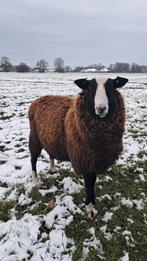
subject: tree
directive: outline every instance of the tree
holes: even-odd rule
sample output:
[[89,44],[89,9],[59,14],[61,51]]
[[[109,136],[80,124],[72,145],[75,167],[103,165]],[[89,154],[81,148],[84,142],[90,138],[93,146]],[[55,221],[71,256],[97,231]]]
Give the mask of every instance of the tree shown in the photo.
[[82,72],[80,71],[84,69],[84,67],[82,66],[76,66],[73,71],[76,72]]
[[38,71],[42,73],[46,71],[48,66],[48,62],[46,60],[42,59],[37,62],[37,68],[40,70]]
[[100,63],[96,66],[97,71],[98,70],[99,71],[105,67],[105,66]]
[[130,71],[130,65],[127,63],[122,63],[116,62],[118,63],[115,63],[113,68],[113,72],[117,72],[115,73],[120,72],[126,73]]
[[61,73],[65,72],[64,71],[64,61],[61,57],[57,57],[56,59],[55,57],[54,63],[55,71]]
[[8,72],[12,70],[12,64],[10,62],[9,58],[5,56],[3,56],[2,58],[1,56],[0,65],[1,67],[4,72]]
[[115,65],[111,64],[108,66],[108,70],[111,72],[113,72],[114,68],[114,66]]
[[25,63],[21,63],[17,66],[16,67],[16,71],[19,72],[29,72],[30,70],[29,66]]
[[143,73],[147,73],[147,66],[143,65],[139,66],[141,67],[141,72]]
[[70,66],[66,66],[64,69],[65,72],[72,72],[72,68]]
[[142,70],[141,66],[135,63],[132,63],[131,68],[131,72],[135,73],[139,73],[143,71]]

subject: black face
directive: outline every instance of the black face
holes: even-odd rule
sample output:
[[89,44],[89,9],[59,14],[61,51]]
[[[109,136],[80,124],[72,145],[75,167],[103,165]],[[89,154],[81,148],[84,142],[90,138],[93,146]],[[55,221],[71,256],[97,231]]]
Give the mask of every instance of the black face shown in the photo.
[[128,81],[128,79],[118,77],[115,79],[106,78],[102,77],[98,77],[91,80],[83,79],[76,80],[75,82],[84,92],[86,96],[86,100],[87,106],[91,112],[92,113],[100,117],[100,118],[104,118],[106,116],[110,113],[117,109],[118,103],[117,105],[116,94],[116,89],[121,87],[125,85]]
[[117,108],[116,93],[116,88],[114,87],[113,80],[109,78],[108,79],[105,84],[104,83],[106,93],[108,100],[109,112],[112,110],[116,110]]

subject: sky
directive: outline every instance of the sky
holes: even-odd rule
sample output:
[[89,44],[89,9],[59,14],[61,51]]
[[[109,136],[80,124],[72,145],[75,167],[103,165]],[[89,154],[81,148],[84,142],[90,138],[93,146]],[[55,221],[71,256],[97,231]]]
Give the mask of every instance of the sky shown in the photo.
[[5,56],[9,57],[10,61],[16,65],[20,62],[24,62],[34,66],[39,59],[44,59],[48,61],[50,67],[53,67],[54,59],[59,56],[64,59],[65,65],[69,65],[73,67],[79,65],[85,65],[101,63],[107,65],[117,62],[135,62],[139,64],[147,65],[147,0],[58,0],[0,0],[0,57]]

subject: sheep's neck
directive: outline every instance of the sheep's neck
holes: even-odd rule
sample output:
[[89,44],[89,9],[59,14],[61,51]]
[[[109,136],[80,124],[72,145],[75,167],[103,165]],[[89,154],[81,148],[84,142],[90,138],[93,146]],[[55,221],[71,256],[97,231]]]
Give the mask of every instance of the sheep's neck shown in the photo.
[[[96,118],[94,114],[94,110],[92,104],[90,104],[89,97],[87,97],[88,93],[80,95],[77,99],[76,104],[76,108],[75,112],[76,116],[75,117],[76,121],[76,125],[80,133],[83,135],[83,132],[90,137],[95,138],[99,135],[106,131],[110,131],[115,133],[115,126],[117,130],[118,129],[122,129],[123,132],[124,130],[124,123],[125,115],[124,104],[123,99],[120,93],[117,93],[118,108],[117,113],[115,112],[110,115],[104,119]],[[100,128],[101,129],[101,133],[97,130]]]

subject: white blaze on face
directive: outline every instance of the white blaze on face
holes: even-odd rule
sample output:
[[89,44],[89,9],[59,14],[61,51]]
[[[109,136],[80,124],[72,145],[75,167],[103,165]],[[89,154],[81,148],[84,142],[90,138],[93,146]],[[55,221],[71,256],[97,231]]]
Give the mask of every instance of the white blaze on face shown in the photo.
[[95,79],[97,83],[97,88],[94,100],[95,104],[95,113],[101,117],[105,117],[108,112],[109,107],[108,106],[108,100],[104,84],[105,84],[108,79],[109,78],[102,77],[99,77],[95,78]]

